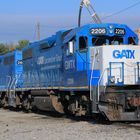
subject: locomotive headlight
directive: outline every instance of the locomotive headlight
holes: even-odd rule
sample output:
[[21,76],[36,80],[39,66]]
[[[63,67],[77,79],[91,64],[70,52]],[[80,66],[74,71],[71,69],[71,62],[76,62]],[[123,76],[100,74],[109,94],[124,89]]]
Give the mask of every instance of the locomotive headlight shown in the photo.
[[109,33],[112,34],[113,32],[113,30],[109,30]]
[[113,77],[110,77],[110,81],[111,83],[115,83],[115,76],[111,76]]

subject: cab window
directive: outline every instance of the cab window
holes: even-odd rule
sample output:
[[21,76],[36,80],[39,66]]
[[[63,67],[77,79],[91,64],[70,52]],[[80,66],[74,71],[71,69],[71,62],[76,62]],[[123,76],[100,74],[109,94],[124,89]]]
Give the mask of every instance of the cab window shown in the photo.
[[109,45],[122,45],[123,43],[123,38],[119,37],[110,37],[109,40]]
[[93,38],[92,41],[93,46],[99,46],[106,45],[106,38]]
[[136,38],[134,37],[129,37],[128,40],[128,44],[131,45],[136,45]]
[[97,46],[110,45],[119,45],[123,44],[123,38],[119,37],[99,37],[95,38],[92,38],[92,42],[93,46]]
[[67,43],[67,48],[66,52],[67,56],[72,55],[74,54],[75,42],[75,40],[72,40]]
[[88,47],[88,38],[85,36],[81,36],[79,39],[79,50],[81,51],[85,51]]

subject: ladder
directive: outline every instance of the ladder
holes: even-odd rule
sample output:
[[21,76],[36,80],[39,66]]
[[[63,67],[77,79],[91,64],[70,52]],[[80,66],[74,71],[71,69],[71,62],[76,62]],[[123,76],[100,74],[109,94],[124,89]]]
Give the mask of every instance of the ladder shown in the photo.
[[11,79],[9,81],[7,90],[8,100],[9,105],[12,106],[16,107],[15,101],[16,97],[15,95],[16,91],[16,86],[17,82],[21,75],[16,75],[16,76],[12,78],[11,76]]

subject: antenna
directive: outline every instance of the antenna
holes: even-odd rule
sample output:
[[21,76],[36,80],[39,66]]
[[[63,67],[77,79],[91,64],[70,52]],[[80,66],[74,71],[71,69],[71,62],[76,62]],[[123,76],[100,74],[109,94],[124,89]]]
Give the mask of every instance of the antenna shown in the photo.
[[99,17],[91,4],[89,0],[82,0],[80,5],[79,14],[78,23],[78,27],[82,26],[81,25],[81,17],[83,6],[85,6],[92,18],[96,24],[102,23],[101,22],[101,21]]

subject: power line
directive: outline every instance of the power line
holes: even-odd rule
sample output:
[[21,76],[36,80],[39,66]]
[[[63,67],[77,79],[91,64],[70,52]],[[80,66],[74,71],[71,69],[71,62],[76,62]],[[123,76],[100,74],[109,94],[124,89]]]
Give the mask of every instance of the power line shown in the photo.
[[[106,20],[106,19],[114,16],[126,11],[140,4],[140,1],[130,6],[119,11],[114,13],[102,18],[102,20]],[[92,21],[91,21],[87,23],[92,23]]]
[[117,15],[130,9],[140,4],[140,1],[128,7],[121,10],[110,15],[103,18],[102,20],[104,20],[113,16]]
[[[75,25],[70,25],[72,26],[68,25],[66,26],[56,25],[43,25],[38,22],[35,27],[33,38],[33,40],[38,38],[39,41],[41,36],[40,37],[41,29],[43,30],[43,28],[46,28],[47,30],[51,29],[49,30],[55,29],[55,31],[59,30],[64,29],[70,29],[74,28]],[[58,30],[56,30],[56,29],[57,29]]]
[[[140,4],[140,0],[139,2],[134,3],[136,4],[130,5],[130,6],[119,11],[109,15],[110,16],[107,16],[101,19],[104,20],[113,16],[117,15],[126,11]],[[55,29],[60,28],[73,28],[74,26],[75,25],[67,26],[63,26],[59,25],[61,26],[57,25],[49,25],[51,26],[44,25],[40,25],[39,24],[38,29],[40,29],[40,26],[44,28],[57,28]],[[35,29],[35,35],[37,31]],[[90,22],[91,23],[92,23],[92,21]],[[39,34],[37,35],[39,36]],[[38,38],[39,38],[40,37],[38,37]],[[88,22],[88,23],[89,23],[89,22]]]
[[46,28],[72,28],[76,26],[74,25],[63,26],[59,25],[61,26],[57,25],[41,25],[41,27]]

